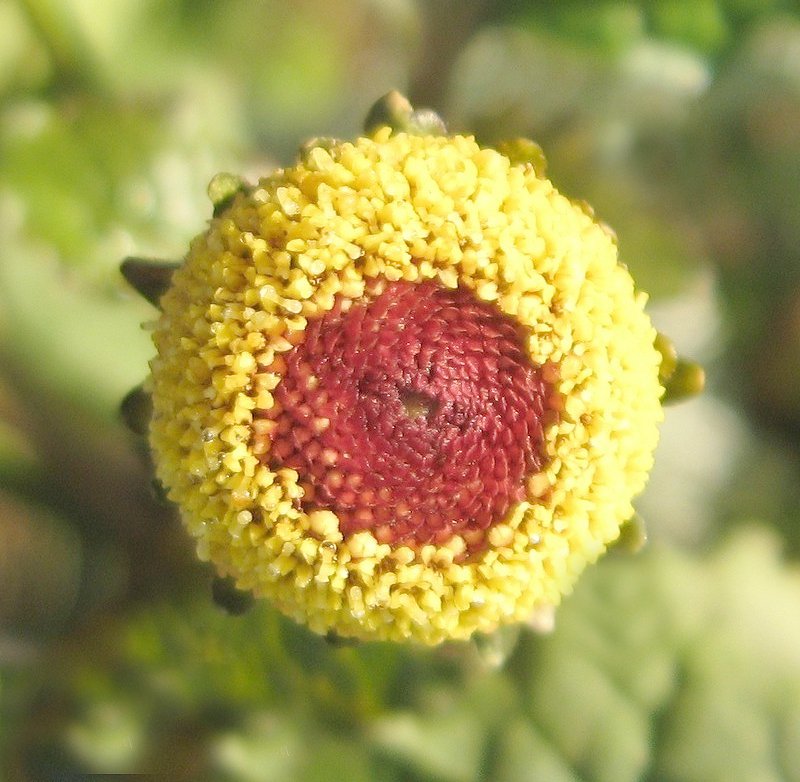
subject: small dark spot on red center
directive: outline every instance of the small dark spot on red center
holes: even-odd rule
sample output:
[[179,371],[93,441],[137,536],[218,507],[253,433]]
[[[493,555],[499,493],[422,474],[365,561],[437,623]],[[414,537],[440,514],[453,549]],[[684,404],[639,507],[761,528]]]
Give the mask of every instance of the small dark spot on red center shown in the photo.
[[303,341],[286,354],[284,376],[275,391],[276,408],[256,414],[276,420],[271,444],[263,458],[273,469],[285,465],[298,471],[305,493],[302,504],[305,509],[327,508],[337,513],[344,536],[368,528],[382,541],[415,545],[446,542],[454,533],[462,534],[471,550],[482,546],[487,529],[505,516],[512,504],[524,498],[524,479],[543,467],[543,418],[554,392],[525,353],[521,329],[515,321],[463,288],[451,290],[432,282],[417,283],[377,281],[364,301],[337,300],[332,311],[308,323]]
[[406,413],[410,418],[414,419],[420,416],[430,416],[434,414],[438,408],[438,403],[436,399],[426,394],[415,391],[400,391],[400,399]]

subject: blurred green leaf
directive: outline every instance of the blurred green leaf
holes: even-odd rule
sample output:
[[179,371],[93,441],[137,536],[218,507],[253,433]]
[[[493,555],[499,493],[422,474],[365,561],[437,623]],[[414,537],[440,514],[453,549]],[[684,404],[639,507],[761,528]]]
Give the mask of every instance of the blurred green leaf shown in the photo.
[[[285,3],[193,0],[0,0],[0,227],[4,239],[0,288],[0,777],[39,782],[92,772],[154,771],[173,780],[243,780],[424,782],[432,780],[734,782],[800,779],[800,593],[796,564],[783,565],[774,532],[742,527],[750,517],[766,519],[798,550],[796,470],[800,448],[797,218],[800,12],[794,0],[465,2],[452,12],[405,0]],[[610,557],[585,575],[558,613],[556,633],[546,638],[511,631],[472,645],[423,650],[383,644],[336,646],[279,617],[262,602],[242,618],[227,616],[211,604],[211,589],[174,522],[147,502],[145,470],[116,422],[117,403],[143,378],[152,347],[139,325],[156,314],[122,282],[117,265],[126,254],[178,258],[211,213],[205,185],[220,169],[240,172],[251,182],[310,135],[351,135],[377,96],[412,84],[453,126],[489,144],[523,135],[543,144],[554,183],[570,197],[586,198],[619,235],[620,254],[641,288],[662,299],[688,292],[702,263],[707,284],[729,319],[709,337],[711,392],[685,419],[648,510],[655,545],[637,558]],[[672,552],[662,541],[702,540],[715,547],[709,555]],[[697,308],[688,307],[683,339],[702,330]],[[721,420],[717,393],[734,400]]]
[[[45,509],[0,490],[0,538],[4,542],[0,551],[0,666],[5,664],[2,641],[25,641],[35,641],[56,636],[75,609],[80,588],[83,566],[81,547],[75,531],[61,518]],[[39,567],[42,562],[48,563],[46,568]]]
[[210,750],[215,778],[240,782],[281,782],[288,779],[299,779],[298,770],[302,763],[307,737],[301,734],[301,728],[275,715],[253,715],[242,731],[221,735],[212,744]]
[[423,777],[459,782],[479,778],[479,766],[482,748],[480,724],[476,715],[464,707],[428,716],[419,716],[412,713],[400,713],[385,717],[377,721],[371,731],[372,741],[390,755],[399,760]]
[[0,334],[0,344],[5,354],[41,385],[83,407],[101,413],[105,418],[114,415],[123,395],[141,380],[152,352],[147,334],[142,331],[140,324],[143,318],[154,313],[132,293],[125,297],[94,290],[75,274],[59,268],[54,259],[44,260],[29,248],[23,257],[23,247],[18,244],[14,263],[0,264],[0,299],[8,317],[8,331]]
[[0,96],[12,92],[21,92],[38,87],[48,76],[48,61],[45,53],[32,34],[24,14],[17,3],[3,2],[0,6]]
[[85,765],[100,767],[112,773],[116,772],[124,773],[141,753],[141,748],[147,729],[142,720],[141,710],[136,704],[124,703],[118,701],[106,703],[99,700],[89,706],[80,721],[66,727],[65,736],[66,742],[75,759],[78,766]]
[[4,114],[0,142],[0,152],[3,162],[4,187],[24,202],[25,227],[30,234],[48,243],[62,257],[80,266],[94,260],[93,249],[114,223],[121,219],[124,206],[121,190],[127,178],[142,170],[153,151],[161,132],[156,117],[129,110],[120,111],[98,102],[55,107],[42,102],[31,101],[11,106]]
[[800,572],[781,568],[776,538],[762,529],[745,531],[733,538],[705,564],[670,553],[654,551],[637,560],[638,578],[622,578],[626,564],[613,559],[586,578],[570,610],[559,615],[560,627],[551,645],[542,645],[538,662],[530,671],[531,715],[582,778],[597,780],[741,780],[793,778],[800,773],[794,746],[787,742],[795,724],[800,683],[800,620],[791,607],[800,597]]
[[499,782],[527,782],[540,779],[550,782],[578,782],[581,778],[569,768],[557,751],[543,734],[528,720],[518,715],[509,720],[497,742],[493,779]]
[[369,752],[363,743],[323,734],[315,734],[309,742],[309,737],[304,737],[304,769],[299,778],[303,782],[329,782],[329,780],[348,780],[348,782],[380,782],[384,777],[374,764]]
[[[654,547],[637,558],[609,558],[588,573],[558,613],[557,630],[550,638],[525,638],[503,672],[479,672],[467,645],[424,652],[381,644],[336,649],[261,606],[245,617],[229,618],[205,602],[144,612],[110,635],[88,664],[84,646],[58,687],[63,704],[74,703],[65,715],[80,737],[93,725],[93,706],[99,699],[122,704],[133,698],[147,739],[137,740],[142,752],[174,724],[201,720],[210,734],[195,738],[213,749],[204,762],[229,779],[321,779],[328,751],[352,756],[360,778],[404,778],[445,780],[522,779],[622,781],[643,779],[744,781],[795,778],[800,772],[800,755],[796,748],[798,705],[800,701],[800,618],[795,609],[800,599],[800,571],[782,566],[775,537],[762,528],[743,530],[705,560]],[[287,651],[288,638],[315,651],[313,664]],[[164,767],[162,758],[140,753],[135,768]],[[105,769],[102,750],[84,761],[93,769]],[[384,679],[383,692],[373,701],[369,695],[375,678]],[[381,777],[371,773],[385,763]],[[57,722],[51,741],[59,741]]]
[[667,2],[650,3],[650,10],[653,26],[657,33],[703,52],[716,53],[729,41],[729,27],[722,4],[717,0],[667,0]]
[[[32,474],[37,464],[36,448],[29,435],[24,430],[24,426],[20,418],[24,416],[24,405],[0,375],[0,481],[14,483],[24,480]],[[0,334],[2,334],[2,324],[0,324]]]

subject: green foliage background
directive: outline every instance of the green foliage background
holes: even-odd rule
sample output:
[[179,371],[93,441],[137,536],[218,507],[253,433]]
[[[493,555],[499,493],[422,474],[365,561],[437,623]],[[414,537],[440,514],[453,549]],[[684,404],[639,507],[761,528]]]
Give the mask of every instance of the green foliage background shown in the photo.
[[[99,774],[144,772],[170,780],[339,780],[768,782],[800,779],[800,46],[800,5],[789,0],[664,0],[619,1],[277,0],[0,0],[0,780],[83,780]],[[291,158],[300,142],[311,135],[353,136],[371,102],[393,87],[442,112],[454,130],[473,130],[487,144],[516,134],[535,138],[547,150],[551,177],[568,195],[587,199],[619,235],[622,258],[652,296],[652,316],[684,353],[707,363],[711,388],[703,398],[668,412],[653,480],[638,505],[649,523],[650,546],[636,558],[615,551],[588,572],[560,610],[551,636],[509,632],[435,650],[379,645],[333,646],[258,605],[243,617],[226,616],[210,600],[211,572],[197,563],[175,517],[152,498],[145,453],[119,422],[118,400],[143,377],[152,348],[140,324],[155,315],[121,280],[117,264],[125,254],[177,258],[211,214],[205,184],[220,169],[255,175]]]

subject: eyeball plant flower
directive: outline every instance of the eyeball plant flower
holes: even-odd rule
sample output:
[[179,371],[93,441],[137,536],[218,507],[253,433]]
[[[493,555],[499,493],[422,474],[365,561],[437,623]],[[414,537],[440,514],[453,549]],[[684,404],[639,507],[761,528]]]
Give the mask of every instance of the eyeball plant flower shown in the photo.
[[148,433],[158,479],[177,506],[202,560],[314,631],[364,639],[414,640],[429,644],[489,631],[556,606],[586,565],[599,557],[634,515],[632,501],[645,485],[657,440],[664,388],[674,377],[676,392],[699,382],[693,365],[679,364],[644,312],[645,299],[617,258],[614,235],[587,210],[559,193],[544,175],[541,154],[532,142],[517,141],[493,150],[467,136],[447,135],[435,114],[415,111],[394,92],[372,110],[366,135],[353,141],[315,140],[305,146],[297,162],[250,185],[224,174],[211,184],[216,214],[175,271],[128,260],[125,274],[162,309],[153,336],[157,352],[145,389],[153,398]]

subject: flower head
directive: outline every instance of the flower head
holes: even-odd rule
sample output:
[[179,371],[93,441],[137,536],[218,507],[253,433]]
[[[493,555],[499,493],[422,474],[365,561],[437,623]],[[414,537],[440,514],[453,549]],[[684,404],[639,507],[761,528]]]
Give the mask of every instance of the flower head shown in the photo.
[[556,605],[584,567],[616,539],[649,472],[661,414],[660,354],[654,346],[655,334],[628,272],[618,262],[613,235],[560,193],[535,167],[461,136],[397,133],[384,126],[355,141],[310,144],[296,163],[238,191],[195,241],[162,300],[150,385],[154,401],[150,436],[158,477],[179,507],[202,559],[314,630],[368,639],[413,639],[428,643],[469,636]]

